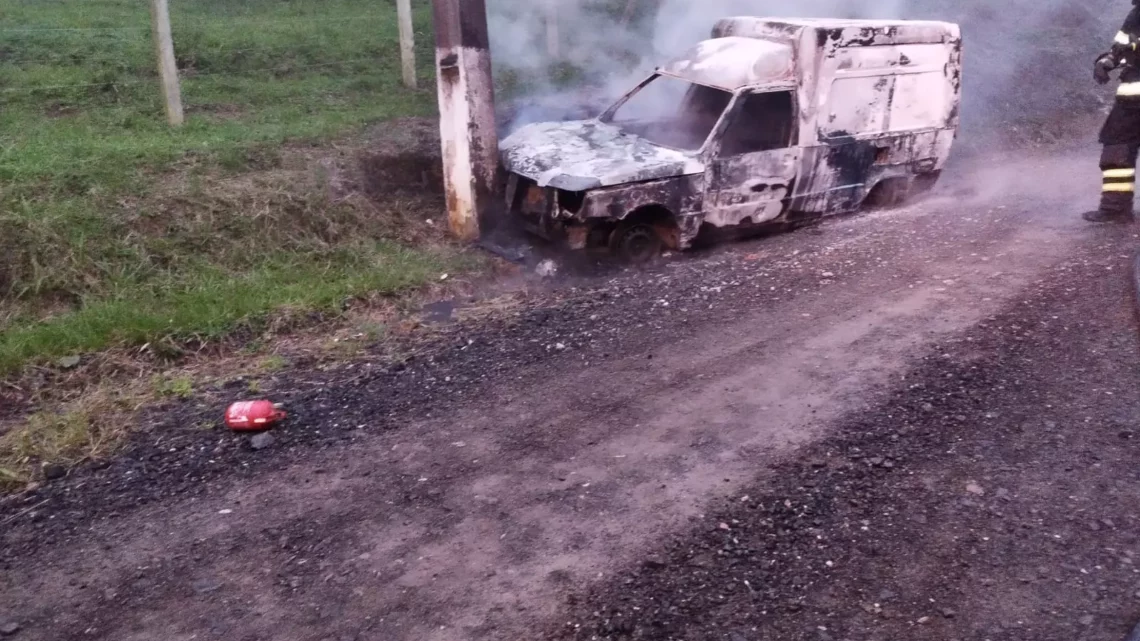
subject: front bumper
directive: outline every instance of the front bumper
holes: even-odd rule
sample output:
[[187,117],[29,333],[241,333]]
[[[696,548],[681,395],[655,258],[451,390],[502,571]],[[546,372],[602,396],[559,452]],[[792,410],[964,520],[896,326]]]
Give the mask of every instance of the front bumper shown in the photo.
[[587,246],[590,229],[594,226],[583,214],[585,207],[585,194],[538,186],[536,181],[517,174],[509,174],[506,188],[506,204],[511,215],[522,224],[527,231],[551,242],[565,242],[573,249],[583,249]]

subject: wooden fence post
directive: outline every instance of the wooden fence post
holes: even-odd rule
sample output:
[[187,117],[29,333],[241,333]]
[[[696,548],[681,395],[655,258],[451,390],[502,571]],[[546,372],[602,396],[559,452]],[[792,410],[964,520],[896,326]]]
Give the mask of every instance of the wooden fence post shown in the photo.
[[411,0],[397,0],[400,45],[403,75],[403,81],[406,86],[413,89],[417,88],[417,77],[415,55],[415,40]]
[[546,29],[548,54],[552,60],[557,60],[560,55],[560,39],[558,19],[557,0],[547,0],[546,5]]
[[170,124],[175,127],[184,123],[184,117],[177,67],[174,54],[168,0],[151,0],[153,34],[156,50],[166,112]]
[[628,28],[634,15],[637,5],[637,0],[628,0],[621,19],[620,21],[620,25],[622,29]]

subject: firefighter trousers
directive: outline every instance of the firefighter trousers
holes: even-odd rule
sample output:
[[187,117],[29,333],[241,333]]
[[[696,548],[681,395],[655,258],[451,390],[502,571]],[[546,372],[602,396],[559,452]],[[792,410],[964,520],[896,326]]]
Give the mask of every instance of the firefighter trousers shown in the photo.
[[1140,144],[1109,144],[1104,146],[1100,162],[1103,178],[1100,210],[1103,214],[1115,216],[1131,216],[1133,207],[1136,178],[1136,166]]

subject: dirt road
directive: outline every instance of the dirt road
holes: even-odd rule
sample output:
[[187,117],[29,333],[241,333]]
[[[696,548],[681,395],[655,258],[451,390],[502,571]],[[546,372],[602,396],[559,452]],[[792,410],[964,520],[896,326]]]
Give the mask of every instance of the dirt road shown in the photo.
[[1037,161],[965,163],[930,202],[834,221],[819,228],[672,259],[650,271],[571,280],[515,314],[451,327],[429,358],[284,374],[273,390],[295,413],[266,450],[199,424],[227,398],[223,392],[178,409],[119,461],[80,473],[2,507],[0,621],[19,624],[18,639],[436,640],[469,639],[1118,639],[1140,617],[1138,415],[1140,359],[1124,270],[1137,239],[1133,229],[1088,229],[1073,216],[1096,190],[1095,158],[1061,153]]

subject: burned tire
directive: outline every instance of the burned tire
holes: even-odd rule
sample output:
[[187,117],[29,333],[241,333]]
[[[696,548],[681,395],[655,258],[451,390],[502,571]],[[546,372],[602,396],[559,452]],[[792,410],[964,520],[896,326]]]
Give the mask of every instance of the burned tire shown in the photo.
[[879,182],[868,195],[864,204],[873,208],[889,208],[901,206],[906,202],[910,194],[910,181],[905,178],[890,178]]
[[661,254],[664,244],[656,226],[648,222],[622,222],[611,234],[609,245],[610,249],[614,256],[623,261],[632,264],[642,264],[652,260]]
[[937,185],[941,177],[941,170],[936,170],[928,173],[920,174],[915,177],[911,186],[911,196],[923,196],[929,194]]

